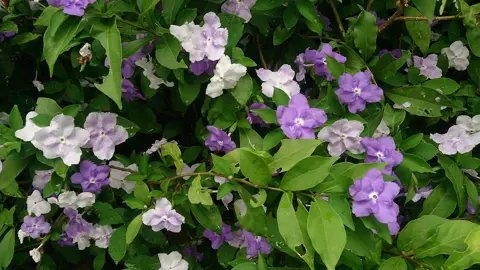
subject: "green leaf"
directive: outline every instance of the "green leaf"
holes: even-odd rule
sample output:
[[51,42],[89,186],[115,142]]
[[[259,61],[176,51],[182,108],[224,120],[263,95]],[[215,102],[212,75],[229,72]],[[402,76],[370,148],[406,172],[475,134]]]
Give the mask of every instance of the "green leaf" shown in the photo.
[[0,254],[2,254],[2,256],[0,256],[0,266],[5,269],[8,269],[8,267],[13,259],[15,246],[15,228],[11,228],[5,235],[0,243]]
[[407,153],[403,153],[403,160],[402,164],[407,167],[413,172],[428,173],[434,173],[434,171],[427,162],[423,159],[419,157],[412,154]]
[[330,193],[328,197],[328,203],[335,211],[341,218],[344,224],[344,225],[353,230],[355,230],[355,226],[353,222],[352,215],[352,211],[349,203],[343,194]]
[[423,83],[422,86],[435,90],[439,89],[440,90],[441,90],[443,95],[449,95],[455,93],[460,87],[460,85],[453,80],[448,78],[436,78],[438,79],[429,80]]
[[276,46],[280,45],[290,38],[292,34],[293,34],[295,29],[293,28],[290,29],[286,28],[282,28],[279,26],[275,28],[273,38],[273,45]]
[[268,266],[265,260],[259,250],[258,252],[258,257],[257,270],[267,270]]
[[457,204],[454,191],[450,188],[442,184],[435,187],[431,194],[427,198],[424,202],[423,207],[422,215],[436,215],[442,217],[447,217],[451,215],[455,209]]
[[268,186],[271,179],[271,174],[269,168],[267,164],[263,158],[247,150],[240,150],[240,167],[242,174],[248,178],[253,183],[262,186]]
[[271,173],[275,173],[278,169],[282,169],[282,172],[285,172],[292,168],[296,164],[300,161],[307,157],[309,157],[322,142],[318,140],[308,140],[310,139],[294,140],[287,139],[282,141],[282,145],[277,153],[273,157],[272,161],[268,165]]
[[70,16],[59,11],[53,14],[51,18],[47,29],[44,35],[44,41],[43,54],[47,63],[49,67],[50,77],[54,76],[53,75],[54,67],[59,55],[69,49],[69,45],[70,43],[77,33],[82,24],[81,23],[81,17],[74,16]]
[[464,212],[466,208],[466,192],[464,187],[463,174],[457,164],[449,158],[443,155],[438,155],[438,161],[445,171],[445,174],[452,184],[455,191],[457,197],[457,201],[460,213]]
[[288,5],[283,14],[283,19],[286,29],[290,29],[294,27],[297,23],[299,19],[299,14],[296,7],[293,5]]
[[470,59],[470,63],[467,69],[467,71],[470,76],[470,77],[477,87],[480,87],[480,59]]
[[164,18],[167,25],[171,25],[174,22],[178,12],[181,10],[184,5],[184,0],[162,0],[162,6],[163,8],[162,13]]
[[180,96],[185,105],[188,106],[195,101],[195,100],[200,92],[201,88],[201,84],[189,84],[181,82],[179,82],[178,85]]
[[279,128],[278,128],[271,131],[264,137],[263,144],[263,150],[266,151],[267,151],[278,145],[280,142],[285,136],[284,131]]
[[468,29],[466,35],[469,47],[470,47],[471,51],[475,56],[480,57],[480,29],[477,27],[473,28]]
[[470,232],[478,227],[478,225],[472,222],[461,220],[451,220],[439,226],[436,231],[436,234],[428,239],[426,243],[420,247],[415,251],[415,256],[418,258],[431,257],[442,254],[450,254],[456,250],[465,250],[467,246],[464,242],[466,238]]
[[339,77],[344,73],[345,73],[345,68],[344,64],[339,63],[336,59],[327,55],[326,56],[326,61],[328,70],[334,78],[338,80]]
[[263,143],[263,139],[262,138],[254,129],[248,128],[241,128],[239,129],[240,137],[240,146],[243,148],[249,148],[255,150],[262,150]]
[[182,68],[187,68],[187,66],[182,59],[179,63],[177,60],[179,54],[182,48],[180,43],[175,37],[170,34],[164,34],[158,38],[157,48],[155,54],[156,59],[160,65],[172,70]]
[[143,210],[145,205],[144,202],[134,197],[127,197],[129,198],[125,198],[124,203],[126,203],[128,206],[129,207],[133,209],[138,209]]
[[60,113],[62,109],[53,99],[41,97],[37,99],[37,107],[36,105],[35,111],[39,114],[45,114],[53,117]]
[[41,37],[41,35],[40,34],[36,34],[29,32],[25,33],[24,33],[14,36],[11,41],[12,45],[19,45],[27,43]]
[[216,205],[207,206],[200,204],[192,204],[190,205],[192,213],[200,224],[205,228],[216,232],[220,232],[222,227],[222,218],[220,213]]
[[320,199],[312,203],[307,223],[308,234],[315,249],[328,269],[335,269],[335,267],[338,262],[346,243],[346,233],[341,219],[330,205],[326,202]]
[[229,161],[221,157],[211,154],[213,165],[214,163],[214,167],[213,169],[214,171],[223,175],[226,177],[233,176],[232,169]]
[[346,230],[347,236],[347,241],[345,249],[359,256],[365,257],[379,264],[380,264],[380,260],[381,252],[377,247],[377,241],[373,233],[370,229],[366,228],[360,220],[355,220],[355,231],[348,229]]
[[109,203],[97,202],[96,202],[93,207],[94,210],[96,214],[99,219],[99,224],[102,225],[107,225],[118,224],[123,223],[123,220],[121,216]]
[[[412,38],[414,42],[419,48],[422,53],[426,55],[430,44],[432,32],[430,27],[427,21],[404,21],[408,32]],[[408,6],[404,11],[405,16],[414,17],[422,17],[422,14],[418,10],[411,6]]]
[[316,11],[316,8],[312,2],[308,0],[296,0],[295,3],[296,7],[299,12],[306,20],[304,21],[310,29],[320,35],[322,34],[324,21],[323,23],[323,20],[321,20]]
[[288,103],[290,99],[288,95],[283,90],[276,88],[274,88],[274,93],[272,98],[276,105],[278,106],[282,105],[284,106],[288,106]]
[[193,204],[201,204],[209,206],[213,205],[213,201],[208,190],[203,189],[201,185],[201,176],[197,176],[193,181],[188,191],[188,197],[189,201]]
[[436,0],[413,0],[414,3],[418,10],[426,17],[430,20],[431,20],[434,14],[436,4]]
[[390,53],[388,53],[381,57],[375,65],[371,69],[376,80],[385,81],[395,75],[398,70],[411,58],[411,51],[402,51],[402,56],[396,60]]
[[411,153],[424,159],[425,160],[429,160],[433,158],[436,154],[438,151],[437,147],[431,144],[422,142],[417,146],[414,148],[409,150],[409,153]]
[[117,27],[115,18],[111,18],[106,25],[102,24],[94,24],[93,33],[94,31],[94,38],[98,40],[106,51],[106,54],[108,58],[110,67],[108,75],[103,78],[103,84],[95,83],[95,87],[115,102],[120,109],[122,109],[122,91],[121,87],[122,81],[121,67],[122,59],[122,50],[120,33]]
[[4,189],[12,183],[15,179],[25,168],[29,163],[30,160],[22,157],[18,153],[12,152],[15,154],[11,154],[7,159],[3,161],[3,168],[0,172],[0,190]]
[[52,16],[58,12],[60,12],[61,14],[60,8],[55,7],[50,5],[48,5],[42,12],[35,22],[34,23],[35,26],[45,26],[45,27],[49,26]]
[[134,189],[134,196],[138,199],[142,201],[146,204],[149,204],[150,202],[150,192],[149,188],[146,183],[140,180],[138,181],[136,181]]
[[400,148],[403,150],[408,150],[417,146],[421,142],[423,138],[423,134],[422,133],[418,133],[416,134],[411,136],[404,140],[400,143]]
[[278,122],[276,118],[276,111],[269,108],[264,108],[266,109],[256,109],[251,111],[254,112],[258,114],[262,119],[265,123],[272,124],[277,124],[278,126]]
[[325,180],[329,173],[331,167],[338,159],[337,157],[329,158],[316,156],[312,156],[304,159],[299,162],[292,167],[285,175],[282,179],[280,186],[282,189],[296,191],[304,190],[312,188]]
[[164,144],[160,147],[161,149],[162,156],[171,156],[174,161],[175,166],[177,170],[177,171],[181,172],[183,165],[182,155],[181,151],[176,143],[169,142],[169,143]]
[[477,209],[478,205],[478,198],[479,196],[477,188],[474,183],[465,176],[464,183],[465,181],[465,187],[467,192],[468,198],[470,201],[470,202],[475,209]]
[[401,251],[406,251],[415,250],[421,246],[431,237],[435,235],[437,227],[449,220],[435,215],[425,215],[409,222],[400,232],[397,239],[397,248]]
[[279,7],[285,4],[288,0],[257,0],[255,5],[253,7],[254,10],[263,11],[274,9],[274,8]]
[[393,243],[392,242],[392,241],[389,229],[387,224],[380,223],[374,216],[370,215],[371,216],[361,218],[362,221],[366,228],[376,231],[378,236],[379,236],[383,239],[389,244]]
[[333,89],[331,84],[328,84],[327,91],[327,97],[328,111],[336,115],[342,116],[346,114],[346,112],[345,108],[340,102],[338,97]]
[[235,15],[230,14],[226,13],[222,13],[218,14],[219,19],[220,17],[221,26],[228,29],[228,38],[227,47],[235,47],[241,38],[243,33],[244,25],[244,19],[241,18]]
[[376,49],[377,29],[376,19],[374,15],[367,11],[362,11],[354,25],[353,31],[353,35],[354,41],[356,47],[360,52],[364,60],[368,60]]
[[472,230],[468,236],[466,237],[465,242],[468,246],[468,247],[465,251],[461,250],[457,250],[452,253],[447,260],[444,265],[445,269],[452,269],[458,270],[465,269],[469,269],[472,265],[480,263],[480,246],[479,242],[480,236],[480,227],[475,228],[477,229]]
[[147,44],[155,38],[152,36],[148,36],[143,38],[128,42],[125,46],[122,47],[122,59],[128,58],[129,57],[135,54],[140,50]]
[[103,251],[99,252],[96,256],[93,263],[93,269],[96,270],[101,270],[104,266],[106,260],[105,251],[104,249]]
[[[137,5],[141,13],[143,13],[148,12],[148,11],[153,9],[158,3],[161,0],[138,0],[137,3]],[[166,0],[165,2],[167,2]]]
[[378,269],[381,270],[408,270],[407,265],[404,259],[400,257],[393,257],[386,260],[380,265]]
[[127,248],[126,237],[126,226],[122,226],[114,231],[111,236],[109,244],[108,251],[115,264],[118,264],[119,261],[122,260],[126,253]]
[[253,90],[253,82],[251,78],[247,73],[244,77],[243,77],[238,81],[236,86],[230,92],[235,99],[241,106],[245,106],[252,94]]
[[[405,109],[407,111],[412,114],[420,116],[431,117],[437,117],[441,116],[441,108],[444,106],[456,109],[462,109],[460,107],[451,101],[445,96],[441,94],[434,90],[425,87],[419,86],[409,86],[385,91],[386,96],[396,103],[399,104],[403,104],[406,102],[410,102],[411,106]],[[435,101],[439,99],[439,102]]]
[[8,122],[9,125],[12,130],[15,131],[23,128],[24,127],[23,120],[17,105],[14,105],[9,115]]
[[345,66],[347,73],[352,74],[354,74],[360,71],[361,71],[367,66],[365,62],[360,55],[357,54],[353,49],[346,45],[343,45],[340,49],[342,55],[344,55],[347,59]]
[[194,21],[197,15],[197,9],[195,8],[183,8],[178,15],[176,22],[176,25],[182,25],[186,23]]
[[247,262],[249,263],[242,263],[235,266],[232,270],[258,270],[257,264],[256,264],[252,262]]
[[142,226],[142,217],[143,213],[141,214],[140,214],[133,219],[128,226],[126,232],[126,244],[129,245],[131,244],[136,237],[140,230]]

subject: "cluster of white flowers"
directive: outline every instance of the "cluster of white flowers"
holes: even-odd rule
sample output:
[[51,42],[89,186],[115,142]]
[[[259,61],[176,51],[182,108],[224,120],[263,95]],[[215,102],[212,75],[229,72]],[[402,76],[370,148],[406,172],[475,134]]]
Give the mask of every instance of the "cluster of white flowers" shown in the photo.
[[474,147],[480,143],[480,115],[477,115],[471,118],[471,117],[464,115],[458,116],[456,122],[457,124],[449,128],[448,132],[444,134],[440,134],[436,133],[429,136],[434,141],[439,144],[439,150],[444,154],[449,155],[453,155],[457,153],[466,153],[472,151]]
[[57,205],[61,208],[69,208],[74,209],[83,208],[91,206],[95,203],[95,194],[88,192],[83,192],[77,195],[74,191],[67,191],[60,194],[58,197],[59,198],[51,197],[47,199],[48,203]]

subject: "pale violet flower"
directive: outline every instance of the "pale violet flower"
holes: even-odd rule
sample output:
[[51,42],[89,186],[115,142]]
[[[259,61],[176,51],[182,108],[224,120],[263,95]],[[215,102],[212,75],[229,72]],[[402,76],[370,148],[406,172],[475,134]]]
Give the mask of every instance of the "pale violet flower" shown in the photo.
[[51,179],[52,174],[54,171],[54,169],[50,169],[52,170],[37,170],[35,171],[35,175],[33,179],[32,186],[37,189],[41,190],[45,189],[44,188]]
[[417,190],[416,190],[415,194],[412,199],[413,202],[418,202],[419,200],[423,198],[427,198],[431,193],[433,191],[430,185],[425,187],[421,188]]
[[469,134],[461,127],[457,125],[453,125],[455,126],[450,127],[446,134],[440,134],[436,133],[429,136],[434,141],[439,144],[439,150],[444,154],[449,155],[453,155],[457,153],[466,153],[472,151],[475,146],[475,142],[474,142]]
[[382,119],[379,125],[375,131],[372,137],[374,138],[378,138],[386,136],[390,134],[390,130],[388,126],[387,126],[385,121]]
[[[221,200],[227,210],[229,210],[229,206],[228,206],[233,200],[233,194],[231,193],[229,193],[222,197]],[[221,185],[229,181],[227,178],[219,176],[215,176],[214,179],[214,181],[220,185]]]
[[[194,172],[201,164],[200,163],[196,163],[191,166],[189,166],[186,164],[184,164],[180,173],[178,172],[177,171],[177,175],[190,174]],[[182,178],[185,180],[187,180],[192,176],[186,176]]]
[[87,58],[89,60],[91,60],[93,56],[91,49],[91,45],[89,43],[85,43],[79,51],[80,56]]
[[229,181],[227,178],[219,176],[215,176],[214,179],[214,181],[220,185],[221,185]]
[[52,197],[48,198],[48,202],[51,204],[57,204],[61,208],[71,208],[69,209],[85,208],[91,206],[95,203],[95,194],[88,192],[83,192],[77,195],[74,191],[67,191],[60,194],[58,198]]
[[[418,68],[420,71],[420,75],[424,76],[428,79],[432,79],[441,78],[442,76],[442,71],[437,65],[438,60],[438,56],[435,54],[431,54],[424,58],[417,56],[413,56],[413,61],[414,67]],[[410,60],[406,63],[410,66],[412,61]]]
[[44,90],[45,89],[44,86],[41,81],[35,80],[33,81],[32,82],[32,83],[36,89],[40,92]]
[[201,32],[201,26],[197,25],[192,22],[188,22],[181,26],[173,25],[170,26],[170,33],[174,36],[181,42],[182,48],[190,54],[190,61],[193,62],[201,61],[205,58],[200,56],[201,52],[196,52],[199,51],[193,41],[193,37],[197,35]]
[[60,157],[66,165],[70,166],[79,163],[82,152],[80,148],[88,142],[89,138],[89,132],[83,129],[74,126],[74,118],[72,117],[61,114],[54,117],[51,121],[50,126],[43,128],[35,133],[32,143],[39,149],[43,151],[43,155],[48,159],[54,159]]
[[174,210],[171,203],[165,198],[160,198],[162,199],[156,201],[155,208],[149,210],[142,215],[142,221],[144,225],[151,226],[153,231],[159,231],[165,229],[169,231],[177,233],[181,231],[181,225],[185,222],[185,218]]
[[360,142],[361,140],[360,134],[361,134],[364,128],[363,124],[361,122],[354,120],[341,119],[335,122],[330,126],[324,128],[318,133],[318,138],[325,141],[329,143],[327,148],[330,155],[333,156],[339,156],[347,150],[355,154],[359,154],[365,152],[365,151]]
[[84,129],[90,133],[90,140],[82,147],[89,148],[93,148],[94,155],[101,160],[109,160],[112,158],[115,151],[115,146],[125,142],[128,138],[128,134],[124,127],[117,125],[117,115],[112,113],[101,113],[93,112],[88,115],[84,124]]
[[95,239],[95,244],[97,247],[105,249],[108,248],[109,243],[110,239],[111,236],[114,231],[110,225],[100,226],[102,225],[95,225],[90,232],[90,236],[94,241]]
[[29,251],[29,254],[35,262],[35,263],[39,263],[41,259],[42,255],[40,251],[40,248],[43,246],[41,245],[37,248],[35,248]]
[[454,68],[459,71],[462,71],[466,70],[469,64],[469,60],[468,59],[469,55],[469,51],[467,47],[463,45],[462,41],[454,41],[449,47],[445,48],[442,49],[442,54],[446,55],[448,59],[449,63],[449,68]]
[[470,136],[472,141],[476,144],[480,144],[480,115],[477,115],[473,117],[471,117],[464,115],[462,115],[457,117],[456,121],[457,125],[465,130]]
[[398,109],[406,109],[410,107],[411,107],[411,103],[410,102],[406,102],[402,104],[395,104],[394,103],[393,108]]
[[211,78],[206,90],[206,94],[211,97],[215,98],[223,94],[223,89],[233,89],[236,85],[239,80],[246,74],[247,68],[240,64],[232,64],[231,60],[228,55],[223,55],[220,59],[215,68],[214,72],[214,76]]
[[149,154],[153,154],[155,152],[159,151],[160,147],[165,144],[168,143],[168,140],[164,138],[160,139],[162,140],[156,140],[152,145],[145,153],[151,155]]
[[[126,177],[131,174],[130,172],[126,171],[119,170],[111,167],[109,179],[110,181],[110,187],[117,189],[123,188],[129,195],[134,189],[136,182],[132,181],[125,181],[125,177]],[[123,164],[117,161],[110,161],[108,165],[117,167],[121,168],[125,168],[123,165]],[[139,167],[135,164],[130,164],[126,169],[134,170],[137,171]]]
[[295,72],[290,65],[285,64],[280,67],[279,71],[273,72],[267,69],[259,69],[256,71],[259,78],[263,81],[262,86],[262,93],[268,97],[272,97],[274,93],[274,88],[277,88],[283,91],[290,97],[294,96],[300,92],[300,87],[298,83],[294,80]]
[[158,254],[161,266],[162,267],[158,270],[188,270],[188,262],[182,259],[182,255],[178,252],[174,251],[169,254],[163,253]]
[[38,217],[44,214],[48,214],[51,210],[51,205],[45,200],[43,198],[41,194],[38,190],[34,190],[31,195],[27,197],[27,211],[29,215],[33,214]]
[[157,89],[163,84],[167,86],[168,87],[173,87],[175,83],[171,82],[165,82],[163,79],[156,76],[153,63],[151,59],[146,57],[143,57],[139,60],[135,61],[135,64],[143,69],[143,74],[150,82],[150,83],[149,87],[153,89]]
[[[32,112],[27,113],[26,118],[25,127],[16,131],[15,134],[16,137],[24,141],[28,142],[33,140],[34,136],[38,131],[42,129],[42,128],[36,125],[31,119],[39,115],[34,111],[30,111]],[[8,124],[8,120],[7,118],[7,122]]]
[[221,12],[226,13],[232,14],[244,19],[246,24],[247,23],[248,23],[252,16],[250,10],[255,4],[257,0],[226,0],[221,7]]

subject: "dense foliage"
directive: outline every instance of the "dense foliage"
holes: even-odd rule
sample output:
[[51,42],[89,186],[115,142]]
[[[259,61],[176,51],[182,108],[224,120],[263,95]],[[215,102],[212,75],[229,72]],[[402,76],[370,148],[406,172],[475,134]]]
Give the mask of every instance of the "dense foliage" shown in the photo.
[[212,269],[258,270],[275,269],[469,269],[480,263],[479,182],[480,107],[480,3],[472,0],[97,0],[2,0],[0,39],[0,269],[154,269],[167,270]]

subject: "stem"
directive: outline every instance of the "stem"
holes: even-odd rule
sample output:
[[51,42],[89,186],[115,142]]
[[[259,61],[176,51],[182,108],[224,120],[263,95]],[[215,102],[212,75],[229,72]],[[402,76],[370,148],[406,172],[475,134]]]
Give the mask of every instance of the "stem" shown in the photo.
[[398,17],[403,13],[404,7],[403,5],[399,5],[398,9],[395,12],[386,22],[379,27],[378,32],[380,33],[384,31],[385,31],[385,29],[389,27],[396,19]]
[[259,55],[261,62],[262,65],[264,69],[268,69],[268,67],[266,61],[265,61],[261,46],[260,45],[259,37],[258,34],[256,39],[257,47]]
[[367,5],[366,10],[369,11],[371,10],[372,4],[373,4],[375,0],[370,0],[368,4]]
[[385,253],[388,253],[392,255],[398,256],[411,262],[417,265],[421,268],[430,269],[430,270],[434,270],[436,269],[426,264],[420,262],[416,260],[415,259],[413,256],[413,251],[410,253],[403,253],[388,251]]
[[139,171],[133,170],[126,168],[119,167],[111,165],[109,165],[110,168],[122,171],[133,173],[139,173]]
[[336,20],[338,25],[339,30],[343,38],[345,38],[345,31],[342,24],[342,21],[335,6],[334,0],[329,0],[330,5],[332,9]]
[[297,34],[300,37],[306,39],[315,39],[324,40],[335,41],[335,42],[343,44],[344,42],[342,40],[325,36],[313,36]]
[[[393,19],[396,21],[402,21],[400,20],[409,21],[426,21],[430,20],[426,17],[413,17],[403,16],[399,16]],[[435,21],[454,20],[458,19],[462,19],[465,17],[461,15],[454,15],[452,16],[441,16],[433,17],[432,20]]]

